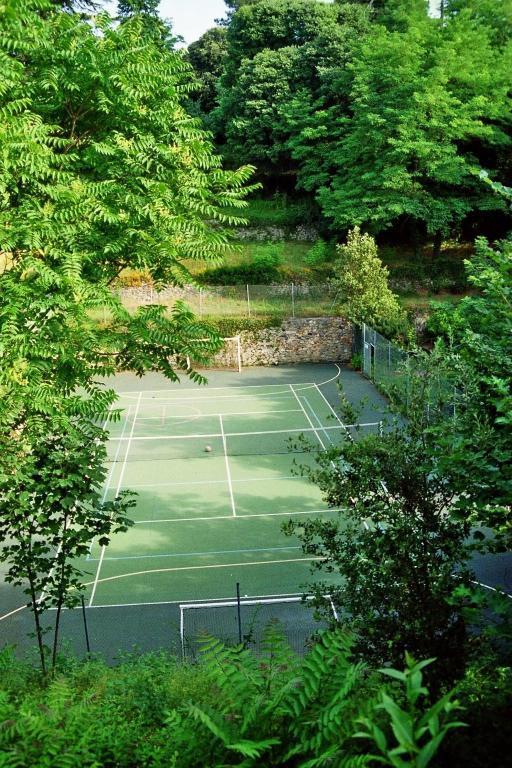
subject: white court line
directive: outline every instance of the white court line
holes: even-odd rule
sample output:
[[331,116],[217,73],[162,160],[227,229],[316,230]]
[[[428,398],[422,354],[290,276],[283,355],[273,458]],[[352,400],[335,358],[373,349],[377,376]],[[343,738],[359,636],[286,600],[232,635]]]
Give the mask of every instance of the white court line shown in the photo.
[[[323,449],[326,450],[326,447],[313,423],[307,412],[301,402],[299,397],[293,388],[293,384],[290,384],[290,390],[294,395],[304,414],[310,426],[313,430]],[[300,431],[304,432],[304,428]]]
[[[349,439],[353,440],[352,436],[349,431],[348,427],[354,425],[346,425],[341,419],[335,410],[329,402],[324,394],[320,389],[318,385],[315,384],[315,388],[326,404],[332,414],[339,423],[347,432],[349,436]],[[366,425],[361,424],[361,426],[370,426],[370,424]]]
[[223,445],[225,462],[226,472],[228,482],[233,516],[236,517],[237,515],[234,497],[233,488],[229,463],[227,448],[226,439],[224,431],[222,415],[219,413],[219,418]]
[[[106,546],[104,544],[102,547],[95,580],[93,586],[89,602],[89,606],[92,605],[98,582],[99,576],[105,553]],[[126,448],[124,460],[121,469],[116,491],[116,497],[119,495],[126,467],[127,459],[131,444],[129,440]],[[135,408],[134,419],[131,429],[130,438],[133,437],[133,434],[135,426],[138,409],[140,406],[141,396],[140,394],[137,404]]]
[[[166,403],[181,404],[189,402],[197,404],[203,402],[215,402],[219,400],[229,399],[231,400],[236,399],[237,401],[246,400],[252,400],[256,399],[254,394],[238,395],[231,394],[229,395],[216,395],[208,397],[194,397],[188,398],[181,397],[175,398],[171,397],[159,398],[142,398],[142,404],[149,404]],[[257,399],[274,397],[289,396],[289,390],[283,391],[262,393],[257,396]],[[314,383],[304,387],[304,389],[314,389]],[[135,400],[135,396],[128,399]]]
[[[115,468],[118,458],[121,447],[121,441],[118,445],[112,464],[110,471],[108,474],[105,488],[102,496],[101,503],[105,503],[108,492],[110,489],[110,485]],[[91,552],[94,545],[94,538],[90,544],[89,549],[89,553],[87,556],[86,560],[89,560]],[[124,422],[122,431],[122,435],[124,435],[126,428],[128,424],[128,415]],[[131,403],[128,407],[128,414],[131,413],[132,406]],[[104,428],[106,424],[105,421]]]
[[[163,487],[186,486],[221,484],[225,484],[225,479],[219,480],[180,481],[161,483],[149,483],[137,484],[129,483],[127,488],[158,488]],[[234,483],[241,483],[267,481],[282,480],[300,480],[301,478],[297,476],[275,476],[269,476],[245,478],[231,481]]]
[[335,445],[331,439],[329,434],[326,430],[315,410],[307,397],[303,395],[302,398],[304,400],[316,421],[318,422],[319,427],[324,433],[324,434],[331,445]]
[[[203,433],[179,435],[136,436],[132,438],[112,437],[111,441],[117,440],[134,442],[156,440],[162,441],[181,440],[203,438],[218,438],[227,437],[250,436],[257,436],[269,434],[275,434],[292,433],[313,431],[317,432],[318,428],[313,425],[300,401],[297,396],[297,398],[303,412],[311,425],[311,428],[305,427],[288,429],[270,430],[235,432]],[[365,423],[346,425],[346,424],[322,427],[322,431],[336,430],[361,427],[379,426],[380,422]],[[216,415],[221,417],[221,414]]]
[[[259,415],[267,415],[272,416],[278,413],[297,413],[301,411],[297,408],[293,409],[256,411],[224,412],[223,411],[222,416],[234,416]],[[209,414],[205,413],[198,413],[198,415],[191,416],[188,421],[196,420],[199,418],[213,418],[219,415],[216,413]],[[153,421],[157,420],[161,422],[162,416],[150,416],[146,417],[139,417],[138,422],[147,421]],[[176,416],[165,416],[165,420],[174,420],[183,419],[183,414]]]
[[[238,389],[247,389],[264,388],[279,387],[283,388],[283,392],[288,392],[288,384],[272,384],[250,385],[241,384],[234,387],[225,386],[223,387],[213,387],[207,386],[206,389],[200,390],[192,390],[198,392],[207,391],[205,392],[224,390],[230,390],[235,391]],[[168,393],[173,390],[167,389],[161,389],[159,390],[151,390],[143,391],[142,394],[150,395],[151,394]],[[118,393],[121,396],[128,395],[132,397],[138,394],[138,391],[122,391]],[[315,382],[301,382],[295,386],[315,386]],[[183,398],[186,399],[196,399],[194,398]],[[204,399],[211,399],[207,397]],[[321,384],[327,383],[326,381]],[[183,390],[186,391],[192,391],[190,390]]]
[[119,561],[162,558],[195,557],[201,557],[215,555],[240,554],[260,552],[271,552],[295,550],[301,549],[301,546],[284,546],[280,547],[264,547],[248,549],[222,550],[216,551],[196,552],[174,553],[147,554],[145,555],[104,557],[105,561]]
[[[137,603],[100,604],[92,605],[91,609],[119,608],[145,606],[176,605],[193,605],[197,604],[201,606],[206,606],[220,602],[228,603],[233,601],[233,595],[227,597],[199,599],[195,600],[190,600],[187,604],[183,600],[167,601],[160,601]],[[251,600],[259,600],[277,598],[302,597],[303,593],[282,593],[284,594],[258,595],[251,595]],[[17,610],[23,610],[21,608]]]
[[292,512],[263,513],[249,514],[237,514],[235,519],[232,515],[201,517],[177,518],[163,519],[159,519],[136,521],[135,525],[162,523],[174,523],[219,520],[239,520],[264,517],[307,515],[322,514],[326,512],[342,512],[343,508],[336,508],[329,507],[319,510],[308,510]]
[[[150,574],[205,570],[243,567],[300,562],[306,562],[322,560],[324,558],[316,557],[310,557],[306,558],[288,558],[277,560],[270,560],[246,562],[242,563],[214,564],[198,566],[181,566],[177,567],[147,570],[116,575],[99,579],[97,583],[102,583],[114,581],[135,576],[145,576]],[[88,586],[91,584],[87,584],[83,586]]]

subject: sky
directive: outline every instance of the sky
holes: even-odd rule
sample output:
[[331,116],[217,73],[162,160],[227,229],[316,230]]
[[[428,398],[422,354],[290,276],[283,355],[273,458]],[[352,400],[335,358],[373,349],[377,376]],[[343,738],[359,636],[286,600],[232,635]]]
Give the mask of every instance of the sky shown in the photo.
[[[214,25],[214,19],[224,17],[226,8],[223,0],[161,0],[160,7],[160,16],[173,20],[173,31],[184,38],[186,43],[190,43],[197,39],[209,28]],[[432,11],[438,6],[440,0],[429,0]],[[107,1],[103,4],[113,10],[116,3]],[[331,0],[323,0],[328,2]]]

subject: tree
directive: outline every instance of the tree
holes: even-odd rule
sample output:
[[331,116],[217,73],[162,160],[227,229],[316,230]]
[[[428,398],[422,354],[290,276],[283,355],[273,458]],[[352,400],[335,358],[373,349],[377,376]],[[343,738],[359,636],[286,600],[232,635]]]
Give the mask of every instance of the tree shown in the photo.
[[337,300],[343,305],[343,312],[349,319],[358,324],[366,322],[388,335],[394,335],[406,332],[407,320],[405,313],[401,308],[397,297],[393,294],[388,285],[388,271],[379,258],[375,241],[371,236],[364,234],[357,227],[348,234],[346,245],[337,246],[337,259],[334,264],[335,276],[331,282],[337,291]]
[[[356,633],[358,651],[367,663],[381,665],[401,658],[406,651],[418,657],[436,657],[435,685],[455,679],[464,672],[466,630],[463,616],[455,598],[457,588],[462,585],[469,589],[471,576],[467,568],[469,523],[450,514],[456,495],[447,465],[439,471],[438,450],[433,425],[444,419],[441,400],[437,405],[434,397],[443,356],[423,356],[417,374],[408,380],[409,405],[407,421],[398,419],[386,427],[382,435],[365,434],[364,430],[338,447],[334,445],[318,455],[315,465],[301,468],[319,487],[330,506],[343,509],[338,519],[290,521],[284,529],[298,536],[308,557],[316,558],[314,570],[337,578],[309,584],[319,606],[326,606],[325,595],[329,595],[336,607],[341,622]],[[345,422],[354,423],[354,411],[345,405],[342,410]]]
[[[386,6],[387,19],[382,18],[354,45],[348,71],[334,69],[330,78],[331,88],[311,111],[296,114],[297,123],[303,122],[302,131],[296,131],[291,143],[292,153],[299,165],[299,183],[308,190],[315,191],[323,211],[337,230],[358,224],[376,233],[400,223],[415,233],[418,245],[427,236],[434,240],[434,254],[439,253],[442,238],[459,232],[461,224],[473,211],[504,210],[502,203],[494,197],[474,172],[492,156],[492,168],[501,168],[500,152],[505,152],[510,143],[509,49],[495,50],[490,31],[469,14],[459,14],[443,27],[439,20],[429,19],[423,4],[397,2]],[[348,105],[336,103],[335,95],[342,89],[348,93]]]
[[[1,527],[10,534],[17,525],[16,550],[5,550],[13,563],[12,580],[28,577],[33,610],[51,600],[59,611],[68,599],[66,584],[76,587],[78,576],[68,559],[83,548],[86,536],[108,537],[109,531],[124,524],[122,503],[106,507],[97,500],[104,456],[94,441],[106,438],[102,432],[89,439],[92,422],[107,421],[116,395],[98,380],[122,370],[158,370],[176,380],[178,370],[200,382],[205,380],[188,367],[187,357],[205,361],[220,345],[219,337],[180,303],[168,316],[163,307],[149,306],[131,315],[112,291],[112,285],[124,268],[146,269],[155,282],[186,282],[188,275],[183,259],[218,261],[228,245],[228,226],[244,220],[223,211],[243,208],[251,168],[225,173],[201,125],[187,115],[181,102],[190,85],[191,71],[181,56],[144,33],[143,20],[137,16],[116,27],[105,13],[87,22],[76,14],[60,11],[45,0],[8,0],[0,17],[0,64],[4,76],[0,93],[0,359]],[[31,541],[37,544],[30,577],[22,556]],[[93,314],[106,307],[112,319],[108,325],[95,322]],[[56,469],[67,460],[70,476],[62,481]],[[49,581],[48,562],[53,553],[56,568]]]
[[198,40],[187,47],[188,58],[199,80],[200,88],[198,95],[193,97],[199,104],[201,111],[207,115],[213,110],[217,102],[217,86],[224,67],[227,51],[227,31],[225,27],[213,27],[205,32]]
[[335,62],[343,59],[349,36],[358,34],[368,14],[354,6],[335,6],[310,0],[261,0],[257,3],[241,8],[234,16],[228,28],[225,70],[219,84],[219,105],[212,115],[212,121],[218,135],[225,144],[225,154],[232,159],[243,158],[261,166],[264,171],[277,177],[296,173],[296,165],[291,156],[289,141],[296,131],[294,120],[289,118],[290,104],[297,99],[310,105],[316,100],[324,69]]
[[[512,244],[508,239],[493,249],[484,239],[478,239],[475,254],[466,264],[469,282],[476,291],[475,295],[464,298],[456,308],[438,305],[430,322],[431,329],[446,339],[466,364],[465,385],[470,377],[473,383],[472,397],[466,398],[464,418],[451,425],[440,425],[438,438],[443,447],[444,462],[459,470],[458,488],[461,494],[460,513],[471,517],[474,524],[489,526],[497,538],[492,543],[508,547],[512,539],[512,359],[510,341],[512,330]],[[475,503],[473,509],[467,502],[468,496]]]
[[62,609],[76,607],[83,589],[83,571],[76,563],[88,556],[92,540],[97,540],[100,547],[108,544],[112,534],[127,530],[129,523],[125,513],[134,502],[126,492],[114,500],[106,501],[103,493],[106,471],[106,431],[78,419],[76,414],[61,412],[71,404],[60,401],[60,413],[29,415],[26,408],[24,425],[2,442],[2,463],[0,469],[0,556],[7,566],[5,581],[23,588],[35,618],[36,634],[42,671],[46,673],[47,663],[44,639],[43,614],[49,607],[56,608],[51,651],[51,667],[55,667]]

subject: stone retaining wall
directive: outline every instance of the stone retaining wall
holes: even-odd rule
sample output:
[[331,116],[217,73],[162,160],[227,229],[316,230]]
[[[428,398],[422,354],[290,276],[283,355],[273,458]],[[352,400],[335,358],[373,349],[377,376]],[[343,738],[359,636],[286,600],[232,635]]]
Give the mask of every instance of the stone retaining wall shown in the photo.
[[[278,327],[254,331],[244,331],[240,333],[242,366],[267,366],[283,364],[326,362],[348,362],[352,356],[353,325],[343,318],[323,318],[305,318],[287,319]],[[233,347],[230,343],[228,349],[218,354],[212,362],[213,367],[233,367]]]

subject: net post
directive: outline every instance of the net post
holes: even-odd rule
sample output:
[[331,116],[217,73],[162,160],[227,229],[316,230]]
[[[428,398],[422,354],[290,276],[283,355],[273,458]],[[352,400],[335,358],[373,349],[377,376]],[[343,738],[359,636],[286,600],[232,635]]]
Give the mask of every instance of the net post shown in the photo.
[[237,337],[236,335],[237,353],[237,361],[238,373],[242,373],[242,369],[241,348],[241,339],[239,334]]
[[182,661],[185,661],[185,651],[184,628],[184,610],[182,605],[180,605],[180,640],[182,657]]
[[249,284],[246,284],[246,293],[247,301],[248,317],[251,317],[251,313],[250,296]]
[[83,617],[84,630],[86,646],[87,654],[90,655],[91,651],[89,639],[88,627],[87,622],[86,613],[85,602],[83,594],[81,596],[82,618]]
[[237,610],[238,632],[239,644],[242,645],[242,634],[241,613],[241,609],[240,588],[240,584],[238,581],[236,585],[237,601]]
[[292,317],[295,318],[295,287],[293,282],[292,281],[291,288],[292,308]]

